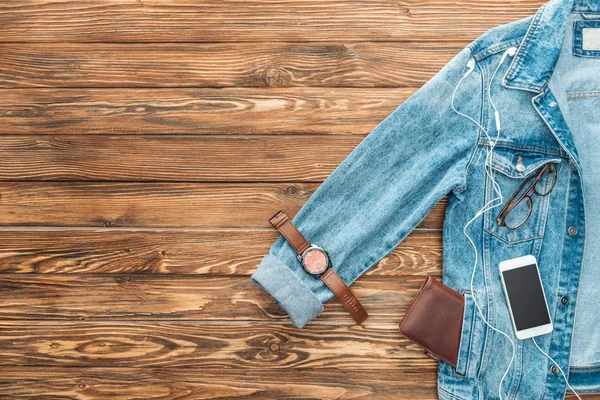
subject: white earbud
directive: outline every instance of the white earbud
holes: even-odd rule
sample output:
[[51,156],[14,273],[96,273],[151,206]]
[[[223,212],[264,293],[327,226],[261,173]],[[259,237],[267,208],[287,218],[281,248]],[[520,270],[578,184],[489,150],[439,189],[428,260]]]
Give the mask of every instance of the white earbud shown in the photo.
[[473,70],[474,70],[475,66],[475,60],[472,58],[470,58],[467,64],[468,70],[464,75],[463,78],[465,78],[469,75],[470,75]]

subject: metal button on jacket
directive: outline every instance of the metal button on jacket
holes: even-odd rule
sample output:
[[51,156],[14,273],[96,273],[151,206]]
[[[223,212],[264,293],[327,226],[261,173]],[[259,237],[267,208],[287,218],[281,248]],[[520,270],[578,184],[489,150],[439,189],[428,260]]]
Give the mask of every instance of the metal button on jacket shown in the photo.
[[574,226],[570,226],[568,230],[568,234],[571,236],[575,236],[578,232],[578,229]]
[[521,172],[525,171],[525,167],[522,163],[518,163],[516,166],[516,170],[519,172]]
[[516,170],[519,172],[524,172],[526,168],[525,167],[522,161],[522,157],[521,156],[517,156],[517,161]]

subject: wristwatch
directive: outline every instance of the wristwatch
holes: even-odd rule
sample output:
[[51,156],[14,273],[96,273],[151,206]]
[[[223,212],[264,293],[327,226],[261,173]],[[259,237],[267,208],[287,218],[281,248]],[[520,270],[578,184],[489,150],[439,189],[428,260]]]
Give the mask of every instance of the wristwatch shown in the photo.
[[329,256],[324,249],[314,244],[309,243],[293,224],[286,214],[279,210],[269,221],[272,226],[276,228],[295,250],[299,261],[307,273],[313,276],[321,279],[340,301],[351,315],[358,325],[362,323],[369,317],[367,313],[350,289],[335,272],[331,267]]

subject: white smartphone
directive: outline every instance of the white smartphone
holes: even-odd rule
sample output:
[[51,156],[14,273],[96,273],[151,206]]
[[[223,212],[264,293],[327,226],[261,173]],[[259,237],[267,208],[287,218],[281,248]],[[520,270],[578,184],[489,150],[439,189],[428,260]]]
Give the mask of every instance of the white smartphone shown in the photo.
[[521,340],[545,334],[552,332],[553,328],[541,279],[536,259],[532,254],[503,261],[499,263],[500,274],[517,338]]

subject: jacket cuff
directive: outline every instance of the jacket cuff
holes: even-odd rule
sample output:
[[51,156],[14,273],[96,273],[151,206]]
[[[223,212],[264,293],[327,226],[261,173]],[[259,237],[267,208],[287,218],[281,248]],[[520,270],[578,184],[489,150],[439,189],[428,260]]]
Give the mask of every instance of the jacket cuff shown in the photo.
[[278,258],[271,254],[267,254],[260,263],[257,269],[252,276],[252,280],[268,292],[282,307],[287,312],[293,323],[296,327],[301,328],[313,319],[323,310],[323,306],[321,302],[316,296],[289,267]]

